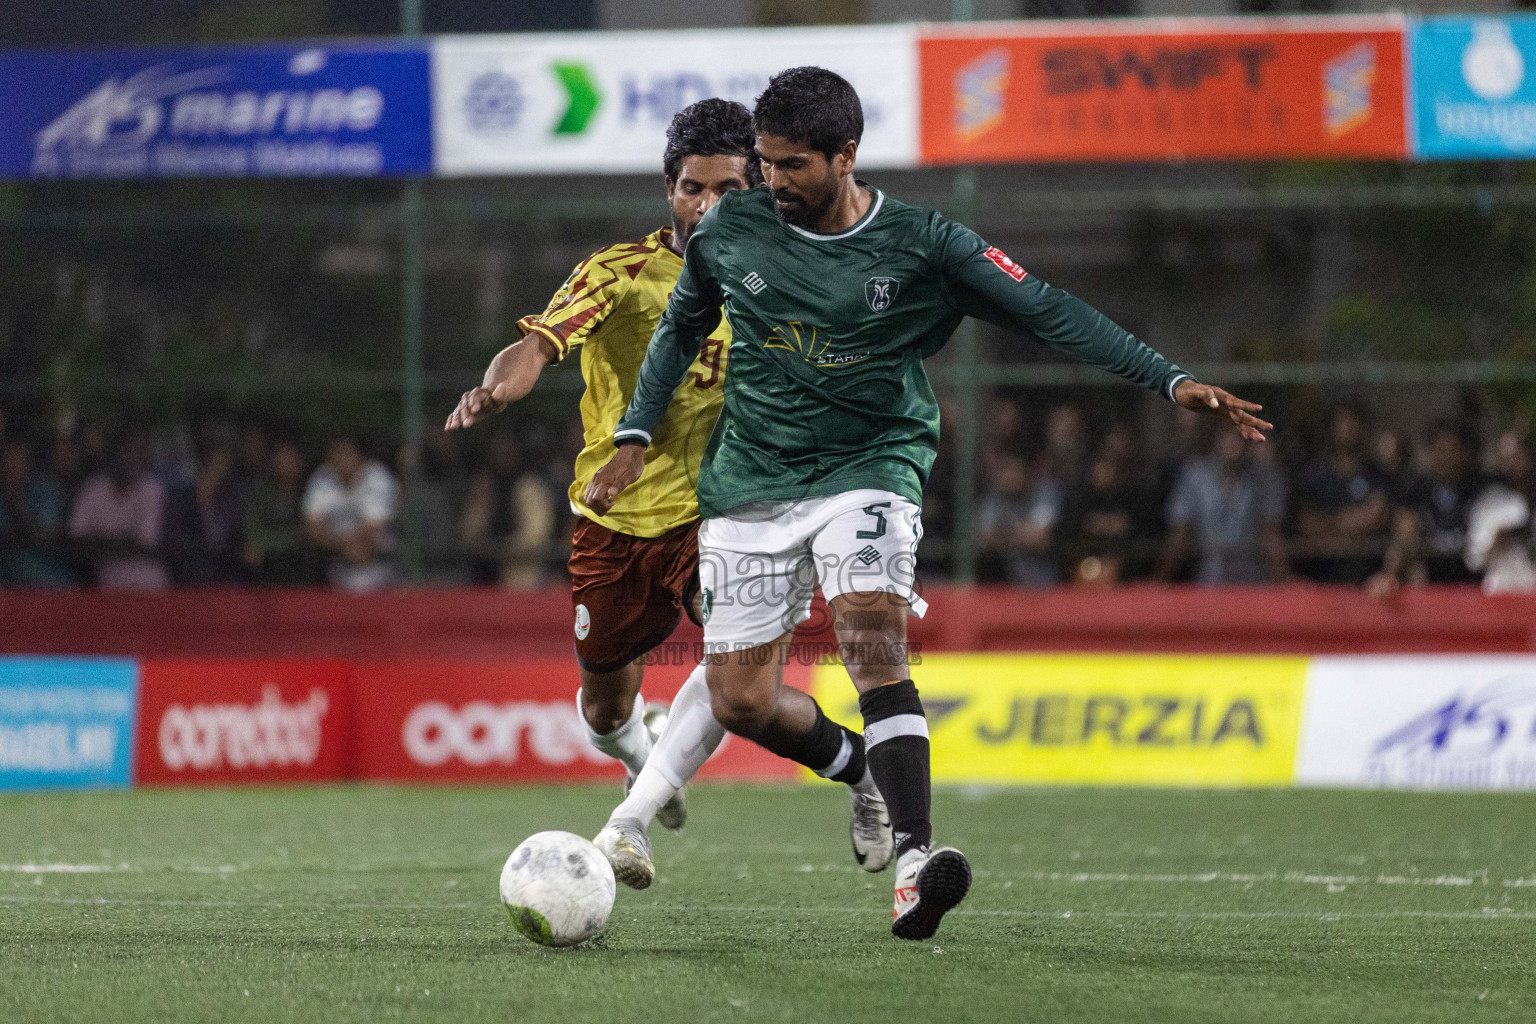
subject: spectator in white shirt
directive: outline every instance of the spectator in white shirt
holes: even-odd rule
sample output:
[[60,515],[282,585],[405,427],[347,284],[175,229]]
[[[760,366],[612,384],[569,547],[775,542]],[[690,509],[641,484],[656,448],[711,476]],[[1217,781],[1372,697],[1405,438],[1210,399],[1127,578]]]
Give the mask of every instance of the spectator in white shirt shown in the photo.
[[1482,586],[1486,593],[1528,592],[1536,589],[1536,533],[1531,516],[1531,499],[1536,490],[1536,465],[1528,440],[1517,431],[1508,431],[1498,439],[1494,455],[1496,479],[1483,490],[1470,508],[1465,561],[1470,570],[1483,573]]
[[311,542],[331,557],[327,575],[332,585],[343,590],[364,591],[384,587],[394,581],[394,569],[388,558],[395,547],[391,529],[399,507],[398,485],[385,465],[365,458],[355,440],[345,436],[330,443],[327,459],[311,476],[303,500],[306,534]]

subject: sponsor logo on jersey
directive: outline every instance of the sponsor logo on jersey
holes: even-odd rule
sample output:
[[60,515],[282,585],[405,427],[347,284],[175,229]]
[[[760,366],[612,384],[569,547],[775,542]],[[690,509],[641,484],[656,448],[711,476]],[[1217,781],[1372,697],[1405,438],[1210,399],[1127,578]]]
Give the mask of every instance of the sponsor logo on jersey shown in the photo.
[[899,291],[899,281],[890,277],[872,277],[866,282],[865,289],[866,299],[871,310],[877,313],[885,311],[894,303]]
[[330,704],[325,690],[312,689],[305,700],[292,704],[284,703],[277,686],[267,686],[256,704],[170,705],[162,715],[158,731],[158,746],[165,766],[173,771],[300,766],[311,766],[320,754],[323,719]]
[[578,640],[585,640],[590,633],[591,623],[591,617],[588,608],[583,604],[577,604],[575,611],[575,635]]
[[515,764],[526,755],[546,765],[563,766],[582,760],[597,764],[608,764],[610,759],[589,745],[583,721],[573,703],[526,701],[503,703],[476,700],[457,708],[437,700],[418,704],[403,721],[400,740],[408,757],[416,764],[434,768],[455,760],[467,765]]
[[774,329],[764,343],[765,348],[786,350],[797,353],[804,361],[822,369],[838,368],[863,362],[871,357],[872,353],[868,351],[829,354],[831,335],[823,335],[815,325],[806,325],[799,321],[791,321]]
[[873,545],[867,545],[853,556],[866,565],[872,565],[880,560],[881,554]]
[[750,293],[754,295],[758,294],[767,287],[766,283],[757,272],[753,271],[748,273],[742,280],[743,285],[747,288]]
[[1016,281],[1022,282],[1027,272],[997,247],[989,247],[983,254],[988,260],[992,262],[1001,270]]

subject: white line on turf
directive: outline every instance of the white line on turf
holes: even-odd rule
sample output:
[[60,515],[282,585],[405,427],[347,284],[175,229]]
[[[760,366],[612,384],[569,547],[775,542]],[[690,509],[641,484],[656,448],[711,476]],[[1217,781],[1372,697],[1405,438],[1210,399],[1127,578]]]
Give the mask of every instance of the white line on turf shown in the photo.
[[[145,871],[144,867],[121,863],[116,865],[90,864],[48,863],[42,864],[27,863],[23,864],[0,864],[0,873],[41,874],[141,873]],[[249,869],[249,865],[219,865],[215,866],[201,865],[165,865],[157,870],[201,874],[228,874]]]
[[[966,916],[1039,919],[1105,918],[1143,920],[1241,920],[1287,919],[1324,923],[1347,920],[1422,919],[1536,921],[1536,913],[1486,908],[1476,911],[1402,911],[1368,912],[1262,911],[1173,911],[1064,910],[1066,911],[959,909],[950,913]],[[200,901],[0,896],[0,903],[114,907],[119,906],[169,906],[174,907],[294,909],[308,910],[323,909],[315,903],[289,904],[252,901]],[[616,913],[650,912],[749,913],[800,915],[813,913],[887,916],[884,908],[875,907],[731,905],[698,905],[653,903],[622,906]],[[369,903],[338,901],[329,908],[444,911],[487,910],[490,901],[431,904],[413,903]]]
[[[1242,873],[1212,872],[1189,874],[1070,873],[1064,872],[1039,872],[1019,874],[1012,877],[1038,881],[1081,883],[1148,883],[1189,884],[1230,883],[1240,884],[1259,883],[1280,883],[1314,885],[1387,885],[1464,887],[1489,882],[1486,874],[1470,876],[1389,876],[1321,875],[1290,871],[1286,872]],[[1007,877],[1006,873],[977,871],[977,877]]]
[[[1495,884],[1486,869],[1466,875],[1324,875],[1293,870],[1241,873],[1213,871],[1188,873],[1148,873],[1048,871],[1018,872],[977,869],[973,872],[978,879],[1081,884],[1231,884],[1360,885],[1432,887],[1464,887]],[[28,863],[20,864],[0,864],[0,873],[50,874],[141,873],[149,870],[220,875],[255,870],[252,865],[166,865],[153,869],[122,863],[116,865],[52,863]],[[856,866],[839,863],[818,865],[800,864],[790,869],[798,873],[852,873]],[[1536,878],[1500,879],[1503,888],[1536,888]],[[389,865],[370,865],[365,868],[349,868],[349,873],[358,871],[387,872],[395,869]],[[475,866],[433,865],[433,869],[475,871]],[[399,870],[417,870],[421,865],[399,865]]]
[[[973,868],[973,875],[979,879],[1086,884],[1102,883],[1119,884],[1203,884],[1224,883],[1237,884],[1360,885],[1456,887],[1493,884],[1486,870],[1467,875],[1324,875],[1291,870],[1250,873],[1236,873],[1215,871],[1188,873],[1069,872],[1059,871],[1013,872]],[[853,865],[839,863],[822,865],[800,864],[792,869],[799,873],[849,873],[859,870]],[[1536,879],[1506,879],[1501,883],[1506,887],[1536,887]]]

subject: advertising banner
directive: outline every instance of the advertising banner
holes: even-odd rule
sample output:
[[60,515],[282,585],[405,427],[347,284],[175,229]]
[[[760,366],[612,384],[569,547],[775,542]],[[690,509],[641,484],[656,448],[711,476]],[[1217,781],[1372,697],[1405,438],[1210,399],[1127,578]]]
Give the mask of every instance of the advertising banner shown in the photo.
[[0,790],[123,787],[130,785],[138,677],[138,668],[132,660],[0,657]]
[[1536,790],[1536,658],[1515,656],[1415,657],[1315,658],[1310,669],[1296,775],[1296,784],[1397,789]]
[[919,41],[923,163],[1242,159],[1313,157],[1397,159],[1406,155],[1403,80],[1403,21],[1398,17],[1373,18],[1154,20],[1128,30],[1124,22],[1023,23],[970,29],[927,27]]
[[[1285,786],[1291,784],[1307,658],[1114,655],[925,654],[917,677],[929,721],[934,782],[1207,786]],[[860,718],[843,668],[829,665],[816,669],[814,693],[845,724],[856,727]]]
[[666,128],[675,113],[697,100],[718,96],[751,106],[772,74],[789,67],[816,63],[844,75],[857,89],[864,105],[865,127],[859,158],[863,167],[910,167],[917,160],[916,31],[911,25],[770,30],[447,36],[433,41],[433,96],[436,169],[447,176],[525,172],[660,172]]
[[1413,89],[1412,116],[1415,137],[1414,154],[1426,158],[1487,158],[1529,157],[1536,153],[1536,17],[1433,18],[1413,23],[1410,33]]
[[137,776],[139,783],[170,785],[331,781],[349,775],[350,665],[341,661],[273,660],[153,660],[144,661],[138,735]]
[[[623,779],[624,769],[614,760],[591,746],[575,702],[580,680],[574,658],[496,662],[419,661],[357,664],[356,734],[359,775],[368,779],[431,782],[554,782]],[[701,778],[793,779],[795,766],[745,741],[729,736],[701,772]],[[643,697],[668,703],[697,662],[648,665]]]
[[317,46],[0,52],[0,177],[66,178],[371,176],[428,173],[431,168],[428,56],[424,48]]

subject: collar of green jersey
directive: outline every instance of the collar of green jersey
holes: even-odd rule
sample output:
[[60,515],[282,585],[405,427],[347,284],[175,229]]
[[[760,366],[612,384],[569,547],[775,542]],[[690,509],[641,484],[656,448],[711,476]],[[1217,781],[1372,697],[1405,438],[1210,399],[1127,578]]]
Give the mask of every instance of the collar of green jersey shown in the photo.
[[835,234],[825,234],[814,232],[792,224],[784,225],[805,238],[817,241],[829,241],[847,238],[857,233],[874,220],[883,205],[884,194],[860,179],[855,179],[856,185],[872,193],[873,199],[869,208],[863,216],[849,229]]

